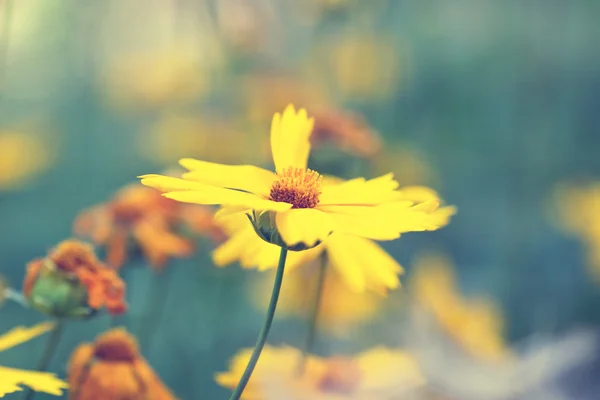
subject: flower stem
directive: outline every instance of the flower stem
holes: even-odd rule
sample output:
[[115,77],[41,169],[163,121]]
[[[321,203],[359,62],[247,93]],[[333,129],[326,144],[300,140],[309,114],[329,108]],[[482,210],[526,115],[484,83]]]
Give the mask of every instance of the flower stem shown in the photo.
[[[63,319],[57,318],[56,324],[51,332],[43,354],[37,366],[36,371],[43,372],[47,370],[57,348],[61,337],[62,331],[64,327],[64,323]],[[30,387],[23,396],[23,400],[29,400],[34,399],[35,393]]]
[[326,274],[327,264],[327,254],[325,251],[321,254],[314,299],[310,311],[310,319],[309,328],[302,354],[302,358],[298,367],[298,373],[299,375],[303,374],[307,357],[312,350],[315,340],[320,309]]
[[257,363],[267,338],[274,316],[278,300],[283,278],[287,253],[287,249],[282,247],[273,287],[272,293],[267,312],[266,318],[249,361],[243,374],[236,388],[230,398],[230,400],[239,400],[250,378]]

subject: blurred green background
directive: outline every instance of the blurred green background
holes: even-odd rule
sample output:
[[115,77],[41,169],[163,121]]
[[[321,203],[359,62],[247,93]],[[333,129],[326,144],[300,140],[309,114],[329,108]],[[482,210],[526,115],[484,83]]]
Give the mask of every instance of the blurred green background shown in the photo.
[[[83,209],[109,199],[113,192],[143,173],[161,172],[183,155],[229,163],[268,163],[269,117],[289,102],[310,109],[321,105],[359,112],[384,141],[384,153],[374,160],[347,162],[336,173],[349,176],[393,172],[402,184],[426,184],[438,190],[447,202],[460,210],[449,226],[437,232],[408,234],[384,246],[410,272],[412,259],[421,252],[440,251],[454,260],[462,291],[496,299],[506,316],[506,337],[513,342],[538,332],[559,332],[600,323],[600,291],[589,275],[583,242],[564,233],[557,224],[552,200],[557,184],[597,179],[600,174],[598,119],[600,83],[600,53],[598,49],[600,3],[593,1],[431,1],[358,0],[148,1],[4,0],[0,5],[0,132],[30,133],[43,145],[35,151],[0,148],[0,159],[15,159],[17,167],[0,163],[6,174],[45,158],[22,185],[0,185],[0,271],[14,287],[20,289],[26,263],[72,235],[72,221]],[[170,287],[162,324],[145,356],[170,388],[182,399],[226,398],[229,393],[212,382],[212,373],[226,369],[228,359],[240,348],[253,345],[264,314],[247,302],[249,282],[258,274],[233,267],[214,269],[207,245],[192,258],[169,263]],[[385,318],[358,326],[344,339],[320,335],[317,348],[320,353],[355,350],[379,343],[397,344],[394,320],[396,302],[392,295]],[[105,315],[89,321],[70,323],[50,369],[63,375],[74,344],[91,340],[110,323]],[[151,273],[139,259],[125,271],[131,311],[122,321],[134,330],[150,289]],[[32,369],[43,348],[43,338],[0,354],[1,365]],[[38,313],[9,302],[0,311],[0,332],[43,320]],[[306,328],[302,320],[277,319],[269,342],[301,345]]]

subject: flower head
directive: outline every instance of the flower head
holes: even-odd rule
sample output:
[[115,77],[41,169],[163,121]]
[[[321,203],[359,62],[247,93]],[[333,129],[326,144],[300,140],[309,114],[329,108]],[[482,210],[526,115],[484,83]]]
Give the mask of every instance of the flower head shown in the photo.
[[[33,390],[50,394],[57,396],[61,396],[64,389],[68,387],[66,383],[51,373],[16,369],[0,366],[0,397],[3,397],[7,394],[23,390],[22,385],[28,386]],[[53,328],[53,323],[42,323],[30,328],[21,327],[17,327],[0,336],[0,352],[21,344],[49,331]]]
[[212,211],[206,207],[190,207],[165,198],[156,191],[140,185],[129,185],[117,192],[109,202],[94,207],[81,213],[74,223],[75,232],[79,235],[90,237],[96,244],[107,247],[107,263],[117,268],[122,266],[132,251],[139,249],[154,268],[161,269],[170,258],[188,257],[193,253],[194,243],[182,235],[182,231],[186,229],[209,236],[215,241],[221,240],[221,233],[212,220]]
[[[352,357],[340,356],[325,358],[312,355],[308,355],[305,361],[303,371],[299,373],[298,368],[303,356],[299,350],[289,347],[266,347],[244,392],[242,399],[270,400],[281,399],[283,395],[291,400],[323,400],[396,399],[420,386],[424,383],[416,361],[404,352],[381,347],[371,349]],[[231,361],[230,371],[216,374],[217,383],[225,387],[232,388],[236,386],[252,350],[246,349],[239,352]]]
[[175,398],[168,388],[161,382],[147,362],[141,355],[135,338],[122,328],[115,328],[98,336],[94,343],[85,343],[77,347],[71,356],[68,371],[68,379],[73,397],[82,400],[91,400],[100,398],[141,400],[149,398],[160,400],[170,400]]
[[27,272],[23,285],[23,292],[32,306],[41,312],[58,317],[76,317],[89,316],[104,306],[110,314],[120,314],[126,311],[126,305],[124,300],[125,292],[125,285],[114,270],[103,264],[98,260],[91,245],[75,240],[65,240],[58,245],[44,258],[31,261],[27,266]]
[[439,200],[433,199],[424,204],[416,204],[410,200],[402,201],[402,194],[397,190],[398,183],[389,175],[369,180],[359,178],[338,184],[321,186],[318,173],[306,169],[311,146],[310,139],[314,123],[303,108],[298,111],[290,104],[283,113],[274,115],[271,127],[271,143],[275,172],[249,165],[229,166],[191,159],[181,159],[180,164],[190,171],[180,178],[154,175],[142,175],[142,183],[165,192],[164,196],[181,202],[224,205],[235,211],[252,214],[252,220],[262,238],[280,246],[295,250],[305,250],[319,244],[333,232],[380,240],[391,240],[399,237],[401,232],[431,229],[422,220],[421,215],[439,207]]
[[[340,279],[351,292],[362,293],[366,290],[384,294],[389,290],[399,287],[400,283],[398,276],[403,271],[401,266],[382,248],[374,241],[360,236],[343,233],[334,232],[316,246],[306,251],[289,253],[286,264],[289,276],[296,267],[314,262],[324,251],[328,258],[328,264],[333,271],[333,276]],[[260,270],[273,269],[278,265],[279,249],[277,245],[260,240],[246,220],[245,216],[223,209],[218,214],[215,220],[229,236],[228,240],[214,250],[213,259],[216,265],[223,266],[238,260],[243,268],[256,268]],[[454,207],[423,207],[433,201],[440,203],[437,193],[430,189],[422,187],[407,187],[394,194],[403,202],[410,202],[417,205],[412,208],[414,212],[405,214],[408,220],[403,224],[398,223],[397,229],[402,232],[414,230],[418,226],[423,230],[440,228],[448,224],[450,218],[456,211]],[[313,275],[305,273],[298,275],[297,280],[308,279]],[[324,183],[324,191],[333,180],[329,177]],[[258,234],[263,239],[271,233],[266,231]],[[376,189],[375,180],[371,180],[369,185]],[[338,186],[351,185],[351,181]],[[261,227],[268,225],[263,219]],[[276,234],[277,230],[272,228],[272,234]],[[271,216],[263,213],[260,217]],[[270,225],[275,225],[271,220]]]

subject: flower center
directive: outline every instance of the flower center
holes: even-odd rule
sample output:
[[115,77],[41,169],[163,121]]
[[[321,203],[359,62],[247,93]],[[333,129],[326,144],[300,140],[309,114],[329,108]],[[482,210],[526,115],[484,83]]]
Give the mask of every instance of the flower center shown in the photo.
[[325,392],[347,395],[352,394],[357,388],[363,375],[358,365],[352,359],[345,357],[333,357],[327,361],[326,371],[318,383],[318,388]]
[[270,192],[270,196],[271,200],[279,202],[285,202],[293,205],[293,208],[313,208],[318,204],[321,191],[321,176],[316,172],[309,169],[305,169],[290,167],[278,174],[279,178],[272,186]]

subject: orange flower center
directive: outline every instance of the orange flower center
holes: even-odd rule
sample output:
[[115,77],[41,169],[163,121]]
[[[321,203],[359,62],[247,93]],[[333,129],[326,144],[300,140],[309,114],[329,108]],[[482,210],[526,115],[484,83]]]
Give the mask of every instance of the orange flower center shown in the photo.
[[316,172],[309,169],[305,169],[290,167],[278,174],[279,178],[272,186],[270,192],[270,196],[271,200],[279,202],[285,202],[293,205],[293,208],[313,208],[318,204],[321,191],[321,176]]
[[359,367],[352,359],[344,357],[333,357],[327,361],[327,367],[325,372],[318,383],[318,388],[325,392],[347,395],[352,394],[357,388],[363,375]]
[[124,329],[120,328],[117,328],[106,332],[97,337],[94,344],[94,356],[99,359],[106,361],[125,362],[133,362],[139,355],[138,346],[134,338]]
[[51,253],[49,257],[59,269],[68,272],[74,272],[81,268],[86,268],[95,269],[99,261],[95,254],[92,246],[74,239],[62,241]]

